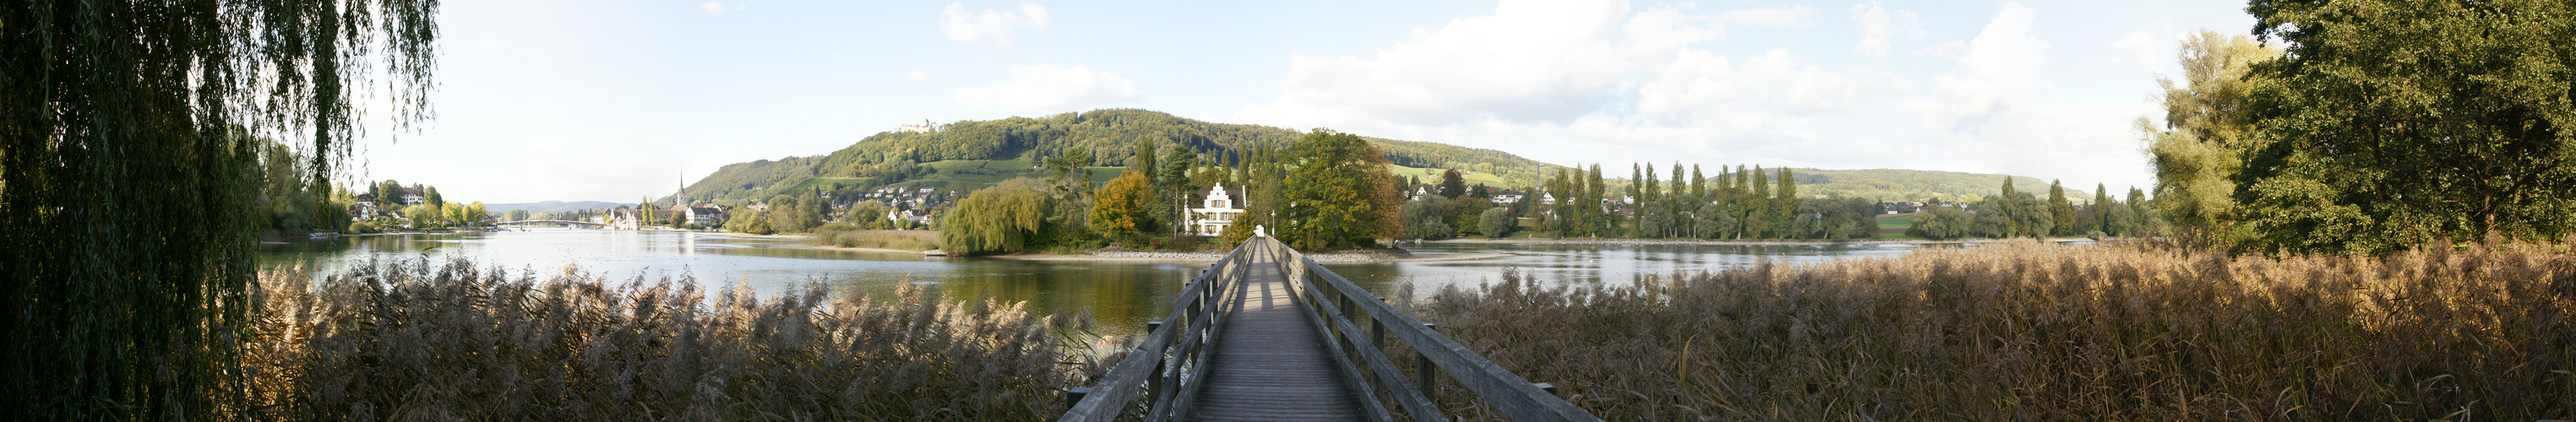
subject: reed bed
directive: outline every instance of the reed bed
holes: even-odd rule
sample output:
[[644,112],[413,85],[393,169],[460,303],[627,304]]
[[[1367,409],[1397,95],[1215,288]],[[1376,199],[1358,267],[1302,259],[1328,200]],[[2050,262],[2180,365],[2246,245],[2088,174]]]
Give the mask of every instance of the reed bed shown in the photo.
[[828,246],[922,251],[940,248],[937,237],[937,231],[929,230],[868,230],[858,229],[843,223],[834,223],[816,229],[808,238],[808,242]]
[[[2027,242],[1958,250],[1926,250],[1900,258],[1751,268],[1647,278],[1631,286],[1543,286],[1528,276],[1507,272],[1497,284],[1438,290],[1413,310],[1462,343],[1534,382],[1554,382],[1570,401],[1608,420],[2559,420],[2576,418],[2576,306],[2576,254],[2562,245],[2490,242],[2460,247],[2432,247],[2384,256],[2240,256],[2149,246],[2061,247]],[[1441,396],[1470,418],[1499,419],[1490,409],[1470,407],[1453,383]]]
[[640,276],[621,283],[570,268],[549,276],[480,269],[465,260],[437,264],[421,260],[367,265],[317,283],[295,271],[269,272],[254,295],[264,308],[244,366],[255,419],[310,420],[1041,420],[1061,412],[1059,391],[1099,369],[1064,333],[1084,331],[1088,318],[1031,317],[1016,303],[934,301],[906,289],[889,300],[876,300],[815,285],[763,299],[741,285],[710,295],[688,277],[647,282]]

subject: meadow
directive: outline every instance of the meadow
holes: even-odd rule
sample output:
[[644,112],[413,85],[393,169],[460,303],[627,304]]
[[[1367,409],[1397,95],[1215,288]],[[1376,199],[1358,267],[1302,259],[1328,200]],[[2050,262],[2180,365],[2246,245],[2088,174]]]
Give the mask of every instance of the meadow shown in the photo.
[[[1530,381],[1555,383],[1570,401],[1608,420],[2390,420],[2566,420],[2576,412],[2576,279],[2576,239],[2556,244],[2489,242],[2420,248],[2387,256],[2242,256],[2155,245],[2057,246],[2026,242],[1918,252],[1901,258],[1845,261],[1807,266],[1772,265],[1645,278],[1631,285],[1549,285],[1514,272],[1484,286],[1439,290],[1416,304],[1414,314]],[[1468,395],[1452,384],[1442,397],[1456,402]],[[1489,410],[1472,409],[1463,416],[1494,419]]]

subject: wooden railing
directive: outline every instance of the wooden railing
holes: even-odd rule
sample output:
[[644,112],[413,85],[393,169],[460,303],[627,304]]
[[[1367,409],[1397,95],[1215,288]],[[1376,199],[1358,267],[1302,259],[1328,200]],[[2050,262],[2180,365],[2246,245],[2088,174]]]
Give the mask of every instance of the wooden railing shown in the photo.
[[[1144,421],[1184,419],[1207,372],[1201,369],[1208,360],[1227,317],[1242,306],[1232,298],[1241,293],[1235,288],[1246,276],[1246,266],[1254,250],[1266,246],[1259,242],[1247,241],[1186,284],[1177,295],[1170,315],[1163,320],[1149,323],[1148,337],[1091,387],[1070,389],[1066,398],[1071,407],[1059,421],[1110,421],[1142,411]],[[1136,400],[1149,396],[1145,406],[1137,406]]]
[[[1182,289],[1168,318],[1153,324],[1150,335],[1092,387],[1071,389],[1067,398],[1071,408],[1060,421],[1107,421],[1140,414],[1146,421],[1185,420],[1198,388],[1208,374],[1202,369],[1227,317],[1240,309],[1239,286],[1255,253],[1280,266],[1302,311],[1315,326],[1364,413],[1370,420],[1391,421],[1398,409],[1410,419],[1427,422],[1450,420],[1436,400],[1438,375],[1446,374],[1481,402],[1518,421],[1595,421],[1599,419],[1554,395],[1552,385],[1533,384],[1486,359],[1298,252],[1270,238],[1255,238],[1245,242]],[[1386,346],[1404,345],[1413,353],[1411,377],[1390,357]],[[1391,397],[1401,408],[1388,409],[1384,397]],[[1388,333],[1401,343],[1388,343]],[[1136,399],[1150,397],[1141,407]]]
[[[1518,421],[1596,421],[1601,420],[1555,395],[1551,385],[1534,384],[1482,357],[1413,317],[1293,249],[1279,245],[1280,262],[1287,263],[1289,280],[1308,316],[1324,338],[1348,384],[1352,386],[1371,420],[1385,421],[1394,418],[1379,393],[1392,398],[1412,421],[1450,421],[1436,399],[1438,374],[1447,374],[1481,402]],[[1388,333],[1413,352],[1413,374],[1409,377],[1387,353]]]

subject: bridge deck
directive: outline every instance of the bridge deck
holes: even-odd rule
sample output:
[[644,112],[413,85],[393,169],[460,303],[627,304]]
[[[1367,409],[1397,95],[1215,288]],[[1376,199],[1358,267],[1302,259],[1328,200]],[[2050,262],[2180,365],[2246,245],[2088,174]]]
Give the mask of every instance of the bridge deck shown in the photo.
[[1228,318],[1224,332],[1217,343],[1192,418],[1202,420],[1357,420],[1363,418],[1358,400],[1348,388],[1312,322],[1303,315],[1290,290],[1281,265],[1265,255],[1246,267],[1250,276],[1240,284],[1242,309]]

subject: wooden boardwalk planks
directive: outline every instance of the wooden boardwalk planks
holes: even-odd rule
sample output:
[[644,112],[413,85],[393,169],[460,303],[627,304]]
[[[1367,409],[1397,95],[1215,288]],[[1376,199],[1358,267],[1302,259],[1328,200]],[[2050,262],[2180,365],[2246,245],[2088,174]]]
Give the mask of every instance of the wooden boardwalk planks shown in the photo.
[[1196,420],[1362,420],[1361,407],[1339,372],[1321,338],[1296,304],[1280,264],[1265,256],[1248,266],[1249,276],[1242,285],[1242,310],[1230,316],[1210,360],[1209,374],[1189,415]]

